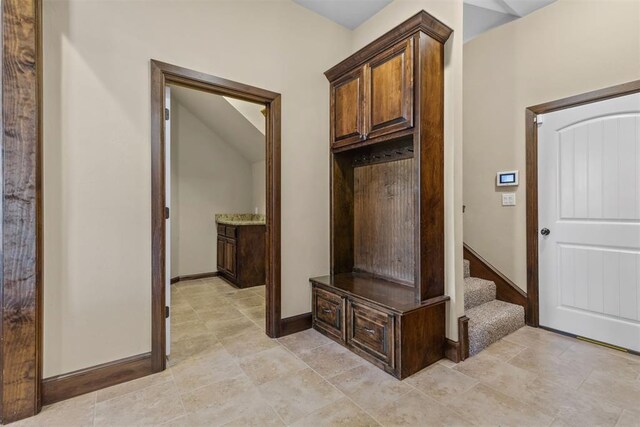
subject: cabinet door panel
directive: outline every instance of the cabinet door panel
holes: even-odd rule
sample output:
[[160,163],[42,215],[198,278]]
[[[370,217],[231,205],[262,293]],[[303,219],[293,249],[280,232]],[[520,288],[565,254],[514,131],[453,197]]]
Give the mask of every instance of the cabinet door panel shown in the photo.
[[225,268],[225,242],[223,238],[218,237],[217,242],[217,266],[218,270],[224,270]]
[[368,139],[405,129],[413,126],[413,52],[414,40],[410,38],[383,52],[367,64],[366,71],[368,110],[368,124],[366,133]]
[[333,146],[340,146],[345,145],[359,141],[364,138],[364,94],[363,69],[360,68],[331,84],[331,138]]
[[236,246],[234,242],[229,241],[225,241],[225,270],[232,276],[236,277]]

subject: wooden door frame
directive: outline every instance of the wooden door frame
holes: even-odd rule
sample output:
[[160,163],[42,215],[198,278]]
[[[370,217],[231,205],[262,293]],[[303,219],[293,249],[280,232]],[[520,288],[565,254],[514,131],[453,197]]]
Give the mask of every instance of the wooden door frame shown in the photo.
[[630,82],[578,95],[528,107],[525,111],[526,147],[526,227],[527,261],[527,286],[528,324],[535,327],[539,327],[539,278],[538,247],[538,140],[537,115],[569,108],[604,100],[640,92],[640,80]]
[[151,209],[152,225],[152,346],[151,355],[153,372],[165,370],[166,359],[165,296],[166,281],[165,258],[165,156],[164,133],[165,87],[169,84],[177,85],[218,95],[222,95],[266,106],[266,172],[267,176],[266,213],[267,253],[266,294],[266,334],[273,338],[280,336],[281,332],[281,215],[280,211],[281,191],[281,95],[276,93],[151,59],[151,151],[152,205]]

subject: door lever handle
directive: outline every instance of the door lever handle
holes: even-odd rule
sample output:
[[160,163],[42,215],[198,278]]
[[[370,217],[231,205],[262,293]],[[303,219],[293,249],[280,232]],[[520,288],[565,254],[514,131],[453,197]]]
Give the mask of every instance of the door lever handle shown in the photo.
[[541,234],[544,236],[546,236],[550,235],[550,230],[548,228],[544,228],[541,230]]

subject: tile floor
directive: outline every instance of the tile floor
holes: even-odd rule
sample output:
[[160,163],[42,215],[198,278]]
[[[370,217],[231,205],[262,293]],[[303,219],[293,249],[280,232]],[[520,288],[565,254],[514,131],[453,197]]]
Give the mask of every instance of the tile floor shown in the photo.
[[199,425],[260,426],[280,425],[311,426],[439,425],[522,426],[640,426],[640,357],[603,348],[542,330],[526,327],[497,342],[480,354],[457,365],[445,359],[400,383],[312,329],[273,341],[264,335],[264,287],[237,291],[220,278],[182,282],[172,287],[172,350],[168,369],[164,372],[45,407],[40,415],[15,424],[51,426],[119,426],[142,425],[195,426]]

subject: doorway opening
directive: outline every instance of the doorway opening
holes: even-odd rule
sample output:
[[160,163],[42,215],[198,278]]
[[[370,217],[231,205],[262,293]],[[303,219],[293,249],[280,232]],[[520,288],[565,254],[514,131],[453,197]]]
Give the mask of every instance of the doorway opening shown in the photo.
[[[216,311],[216,301],[206,299],[218,297],[227,301],[246,296],[244,318],[234,323],[251,321],[262,325],[267,336],[274,338],[280,335],[280,94],[153,60],[151,60],[152,186],[152,365],[155,372],[163,370],[170,350],[171,314],[171,294],[181,295],[171,291],[171,281],[185,289],[184,296],[191,294],[193,304],[200,304],[199,309],[224,317],[223,310]],[[217,150],[226,150],[231,157],[214,160],[213,152],[216,148],[204,143],[204,139],[214,139],[219,136],[202,125],[209,120],[228,125],[229,140],[242,131],[247,133],[237,138],[239,146],[226,148],[219,137]],[[227,200],[217,205],[212,198],[214,184],[196,170],[198,163],[204,174],[211,172],[224,179],[247,181],[246,194],[238,194],[237,183],[218,182],[219,191]],[[184,189],[172,185],[172,172],[178,180],[177,170],[190,171],[188,163],[182,164],[180,160],[193,161],[193,170],[197,175]],[[173,262],[170,253],[183,247],[171,237],[171,228],[175,237],[178,232],[194,252],[192,256],[174,253]],[[176,228],[175,218],[186,215],[188,226]],[[260,148],[255,146],[258,131],[262,131]],[[210,200],[198,199],[198,190]],[[191,146],[178,147],[182,139]],[[194,200],[177,203],[191,196]],[[239,128],[231,126],[234,119]],[[200,204],[199,209],[193,209],[194,204]],[[256,304],[260,298],[265,304]],[[172,116],[181,121],[178,125]],[[229,310],[238,312],[232,305]],[[194,131],[200,125],[201,132]],[[230,315],[230,327],[234,324]]]

